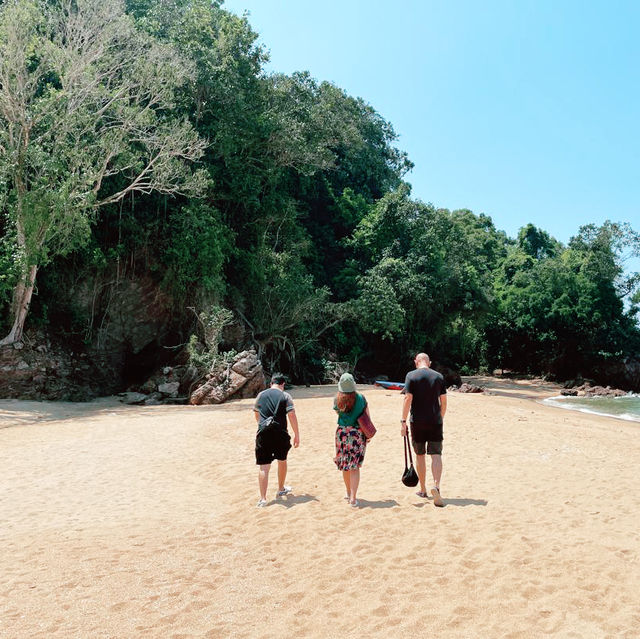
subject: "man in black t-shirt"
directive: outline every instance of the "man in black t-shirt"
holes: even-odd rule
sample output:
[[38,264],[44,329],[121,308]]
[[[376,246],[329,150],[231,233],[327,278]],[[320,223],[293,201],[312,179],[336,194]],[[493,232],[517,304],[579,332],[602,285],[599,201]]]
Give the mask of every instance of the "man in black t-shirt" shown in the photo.
[[434,484],[431,492],[436,506],[444,506],[440,491],[440,483],[442,472],[443,419],[447,406],[446,386],[442,375],[430,368],[430,360],[427,354],[419,352],[414,361],[417,370],[409,372],[406,377],[404,390],[405,396],[403,405],[401,425],[401,436],[407,435],[407,419],[410,412],[411,437],[416,457],[416,469],[420,482],[420,490],[417,494],[421,497],[427,498],[426,485],[426,468],[425,453],[431,456],[431,468]]
[[287,428],[287,418],[294,433],[294,440],[293,445],[296,449],[299,445],[299,433],[297,420],[291,395],[284,391],[285,379],[283,375],[277,373],[272,376],[271,387],[257,395],[254,407],[254,415],[258,426],[255,449],[256,462],[259,466],[259,481],[260,499],[257,506],[262,508],[267,504],[266,497],[269,471],[273,460],[278,460],[278,477],[279,487],[277,493],[278,497],[289,494],[292,490],[291,486],[286,486],[285,482],[287,471],[287,458],[288,452],[291,447],[291,441]]

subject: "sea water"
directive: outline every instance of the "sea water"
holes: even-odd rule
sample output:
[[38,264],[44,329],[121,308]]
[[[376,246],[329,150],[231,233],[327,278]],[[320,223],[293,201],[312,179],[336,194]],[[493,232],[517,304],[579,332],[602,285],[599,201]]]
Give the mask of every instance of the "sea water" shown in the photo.
[[546,399],[542,402],[544,403],[568,409],[633,421],[640,422],[640,395],[632,394],[615,398],[607,397],[571,397],[559,396]]

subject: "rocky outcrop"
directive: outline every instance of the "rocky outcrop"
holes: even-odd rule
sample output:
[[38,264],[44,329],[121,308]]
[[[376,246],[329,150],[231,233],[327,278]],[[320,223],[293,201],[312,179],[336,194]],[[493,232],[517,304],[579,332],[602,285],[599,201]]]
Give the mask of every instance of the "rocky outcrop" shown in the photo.
[[243,351],[234,357],[233,361],[226,367],[217,369],[209,373],[205,382],[191,393],[189,403],[193,405],[210,404],[219,404],[231,399],[237,399],[254,397],[265,388],[265,381],[262,366],[255,351]]
[[455,391],[463,393],[483,393],[485,389],[479,386],[467,383],[463,383],[459,386],[454,386],[450,389]]
[[623,390],[611,388],[610,386],[605,387],[599,386],[588,386],[583,389],[583,395],[586,397],[593,397],[597,396],[610,397],[615,397],[626,396],[627,392],[623,391]]
[[626,391],[608,386],[595,385],[590,382],[585,382],[579,385],[576,385],[576,380],[572,380],[564,385],[566,386],[559,392],[562,396],[585,397],[619,397],[628,395]]
[[23,341],[13,345],[0,347],[0,397],[41,400],[80,401],[88,401],[106,392],[100,390],[113,388],[113,378],[83,350],[72,348],[67,344],[56,343],[43,332],[31,330],[25,333]]
[[193,380],[195,371],[187,365],[173,367],[166,366],[157,371],[148,379],[138,386],[132,386],[126,391],[118,395],[121,401],[127,404],[139,405],[182,404],[187,403],[190,384]]
[[632,357],[625,357],[617,361],[595,362],[594,367],[593,376],[599,384],[606,385],[629,391],[640,392],[640,359]]

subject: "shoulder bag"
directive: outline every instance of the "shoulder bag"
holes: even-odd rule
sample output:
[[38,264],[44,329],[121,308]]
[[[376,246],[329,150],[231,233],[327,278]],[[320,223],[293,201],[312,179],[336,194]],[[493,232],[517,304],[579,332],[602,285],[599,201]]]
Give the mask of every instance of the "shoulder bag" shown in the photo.
[[[409,487],[414,487],[418,484],[419,480],[418,476],[414,468],[408,435],[403,436],[404,444],[405,468],[402,477],[402,483]],[[408,465],[407,458],[407,449],[409,460],[410,465]]]
[[366,406],[365,409],[358,419],[358,426],[367,440],[369,440],[376,434],[377,430],[366,411]]

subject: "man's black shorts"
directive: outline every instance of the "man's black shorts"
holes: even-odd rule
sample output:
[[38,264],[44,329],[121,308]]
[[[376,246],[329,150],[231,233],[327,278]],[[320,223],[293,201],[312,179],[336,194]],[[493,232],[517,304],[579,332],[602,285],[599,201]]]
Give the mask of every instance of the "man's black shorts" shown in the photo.
[[256,464],[261,465],[271,464],[274,459],[279,460],[286,460],[288,452],[291,447],[291,440],[288,431],[278,428],[268,428],[257,433],[255,450],[256,460]]
[[442,455],[442,424],[424,424],[411,422],[411,437],[414,450],[417,455],[422,455],[426,454],[433,455]]

